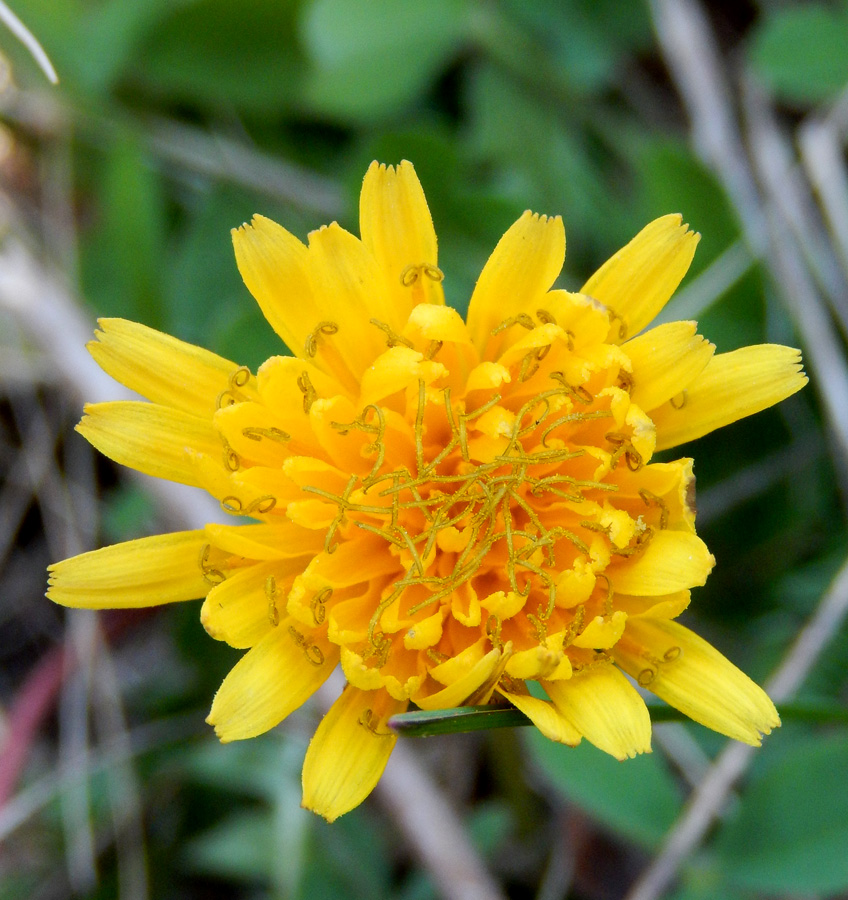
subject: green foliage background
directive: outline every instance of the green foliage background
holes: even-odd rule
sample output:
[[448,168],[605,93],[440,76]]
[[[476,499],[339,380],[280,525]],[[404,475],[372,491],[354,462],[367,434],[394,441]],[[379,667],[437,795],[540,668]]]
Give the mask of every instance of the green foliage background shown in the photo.
[[[688,283],[741,246],[741,228],[719,184],[689,146],[684,116],[660,60],[647,5],[616,0],[370,0],[17,0],[15,10],[44,44],[62,79],[52,91],[10,34],[0,33],[16,82],[50,108],[47,130],[8,109],[3,116],[33,166],[64,166],[73,203],[74,245],[69,252],[42,234],[48,255],[65,264],[70,251],[89,315],[133,318],[252,366],[281,349],[238,277],[228,231],[259,211],[301,235],[334,218],[355,231],[359,184],[369,161],[413,160],[432,207],[449,301],[463,312],[477,275],[504,229],[526,208],[564,216],[569,245],[562,285],[572,288],[654,216],[678,210],[703,236]],[[141,620],[124,664],[128,723],[151,738],[133,757],[140,784],[152,898],[331,898],[419,900],[437,896],[382,810],[370,802],[330,827],[299,808],[299,768],[315,714],[246,744],[220,746],[201,723],[217,684],[237,656],[201,631],[195,604]],[[845,497],[811,387],[802,395],[683,450],[695,457],[701,505],[700,531],[719,561],[707,586],[697,591],[687,621],[762,682],[811,612],[845,555]],[[553,859],[574,853],[576,869],[568,897],[616,897],[680,813],[688,789],[674,761],[664,751],[621,765],[586,745],[574,751],[513,730],[484,736],[429,739],[424,753],[439,761],[459,752],[471,771],[447,786],[484,857],[511,897],[539,897]],[[848,736],[844,724],[789,721],[765,742],[741,794],[707,845],[683,873],[677,900],[848,893]],[[728,52],[752,67],[792,118],[834,99],[848,78],[848,8],[844,3],[712,4]],[[701,331],[723,351],[763,340],[798,344],[790,318],[756,260],[747,259],[727,290],[672,300],[667,318],[698,315]],[[0,899],[34,895],[63,858],[57,794],[28,826],[29,863],[2,878]],[[100,541],[126,539],[160,528],[149,500],[113,474],[104,477]],[[843,628],[805,686],[802,699],[832,705],[846,702],[848,647]],[[667,724],[698,763],[715,754],[724,741],[698,726]],[[117,852],[110,844],[99,853],[100,882],[85,895],[94,900],[118,897]],[[108,818],[109,769],[90,772],[91,814],[99,831]],[[30,779],[50,765],[43,759],[27,771]]]

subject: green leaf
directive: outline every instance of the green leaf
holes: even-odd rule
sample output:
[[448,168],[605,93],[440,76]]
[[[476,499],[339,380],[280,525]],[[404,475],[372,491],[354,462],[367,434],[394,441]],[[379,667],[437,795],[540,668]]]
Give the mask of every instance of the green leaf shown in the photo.
[[766,892],[785,893],[837,893],[848,887],[848,771],[848,736],[842,734],[809,740],[793,748],[748,789],[737,815],[723,828],[717,843],[720,865],[729,879],[743,886]]
[[426,3],[411,3],[404,0],[373,0],[365,4],[357,0],[314,0],[306,6],[302,26],[302,38],[312,64],[312,71],[305,90],[306,103],[320,114],[346,122],[366,121],[386,115],[417,97],[456,53],[468,33],[469,20],[467,0],[430,0]]
[[97,186],[102,213],[98,226],[84,246],[83,270],[87,295],[100,315],[118,315],[137,320],[154,327],[162,327],[162,264],[166,241],[163,185],[148,156],[134,137],[126,134],[110,146],[105,163],[100,166],[102,178]]
[[785,8],[766,18],[755,34],[749,53],[750,60],[758,74],[782,99],[799,104],[815,103],[826,100],[836,94],[848,81],[848,14],[825,5],[809,3]]
[[251,113],[274,113],[290,107],[303,72],[304,63],[296,42],[295,15],[297,4],[292,0],[241,0],[237,4],[225,0],[203,0],[178,6],[174,14],[151,31],[135,58],[131,69],[134,79],[151,92],[185,102],[198,102],[219,114],[229,104]]
[[586,811],[612,830],[647,849],[656,847],[681,810],[682,798],[675,782],[658,754],[643,755],[621,763],[586,742],[574,748],[552,742],[534,730],[527,734],[527,746],[533,759],[554,789]]

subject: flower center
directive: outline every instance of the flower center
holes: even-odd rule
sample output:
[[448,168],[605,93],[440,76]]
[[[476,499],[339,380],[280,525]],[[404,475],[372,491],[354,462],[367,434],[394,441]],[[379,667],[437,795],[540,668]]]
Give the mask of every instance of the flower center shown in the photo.
[[[352,475],[339,494],[311,485],[303,489],[335,504],[337,512],[326,533],[324,551],[334,553],[340,539],[355,538],[356,529],[381,536],[397,561],[397,575],[387,586],[369,622],[368,641],[372,653],[384,654],[387,640],[380,632],[380,617],[395,603],[404,617],[420,619],[420,614],[432,615],[458,591],[472,589],[481,596],[508,589],[523,609],[537,641],[543,642],[556,605],[574,606],[568,597],[558,598],[561,573],[573,569],[578,560],[598,562],[597,539],[609,545],[607,553],[628,556],[640,551],[651,538],[652,529],[626,515],[631,527],[611,521],[608,499],[617,493],[619,485],[594,478],[599,458],[587,451],[586,444],[605,445],[609,470],[624,462],[633,471],[643,464],[628,435],[612,427],[611,392],[596,397],[586,386],[571,386],[560,371],[546,371],[547,387],[522,402],[494,393],[481,403],[453,402],[449,388],[436,389],[420,381],[406,404],[410,414],[404,418],[376,405],[366,406],[354,421],[330,423],[339,436],[363,435],[360,455],[371,462],[370,472]],[[614,543],[614,528],[626,535],[623,546]],[[498,620],[486,623],[489,634],[500,629]],[[613,591],[607,578],[605,607]]]

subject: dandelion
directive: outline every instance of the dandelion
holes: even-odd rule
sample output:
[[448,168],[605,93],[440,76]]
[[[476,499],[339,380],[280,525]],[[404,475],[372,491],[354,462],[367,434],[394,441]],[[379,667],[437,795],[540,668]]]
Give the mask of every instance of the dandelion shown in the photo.
[[432,219],[411,163],[395,168],[372,164],[365,177],[360,204],[361,241],[334,223],[309,234],[308,245],[261,215],[232,233],[239,271],[269,322],[294,355],[271,357],[256,372],[141,325],[104,319],[89,350],[105,371],[150,401],[90,404],[78,430],[105,455],[144,473],[206,489],[226,511],[251,523],[143,538],[74,557],[51,567],[50,599],[72,608],[134,607],[205,598],[199,617],[210,636],[247,651],[219,687],[208,719],[223,742],[260,735],[302,705],[340,665],[348,684],[310,741],[303,770],[304,805],[331,820],[359,804],[377,783],[396,741],[386,721],[412,704],[426,710],[492,703],[512,703],[550,739],[575,746],[583,738],[620,760],[650,750],[651,723],[636,683],[711,729],[753,745],[780,722],[765,692],[705,641],[675,621],[715,562],[695,530],[693,460],[651,462],[653,455],[777,403],[805,385],[798,350],[767,344],[718,355],[690,321],[645,329],[674,292],[692,260],[698,237],[674,214],[653,221],[574,293],[552,287],[564,263],[565,237],[561,219],[525,213],[504,235],[485,266],[470,300],[467,322],[445,302]]

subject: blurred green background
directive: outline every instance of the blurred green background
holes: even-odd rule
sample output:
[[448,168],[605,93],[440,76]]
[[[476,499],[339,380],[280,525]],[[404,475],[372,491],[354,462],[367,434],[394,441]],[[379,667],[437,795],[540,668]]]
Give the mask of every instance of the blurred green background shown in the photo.
[[[723,351],[766,340],[799,346],[800,338],[768,268],[750,250],[731,196],[690,146],[688,119],[663,62],[648,4],[626,0],[74,0],[17,0],[13,8],[42,43],[62,78],[53,89],[9,31],[0,30],[7,79],[0,95],[0,177],[5,235],[22,237],[48,271],[60,273],[88,317],[122,316],[146,323],[253,367],[281,349],[237,275],[228,230],[260,211],[301,236],[333,218],[356,231],[358,190],[369,161],[413,161],[432,207],[448,301],[464,313],[475,279],[501,234],[524,209],[563,216],[569,241],[562,286],[573,288],[653,217],[677,210],[703,236],[692,271],[666,317],[699,318],[700,330]],[[421,900],[439,895],[387,809],[372,800],[331,826],[300,810],[300,763],[318,712],[309,709],[269,736],[222,747],[203,723],[213,692],[238,655],[202,632],[196,604],[104,621],[111,640],[43,601],[43,568],[62,548],[61,526],[24,463],[40,422],[47,430],[48,464],[92,523],[81,549],[164,530],[158,506],[112,465],[88,456],[73,431],[80,401],[4,307],[0,393],[4,589],[0,594],[0,738],[25,753],[0,815],[0,898],[329,898]],[[660,842],[723,740],[696,725],[659,724],[654,754],[620,765],[587,745],[572,751],[520,730],[419,740],[416,747],[445,789],[505,896],[543,900],[619,898]],[[815,607],[846,555],[845,461],[824,425],[814,385],[780,406],[683,449],[697,461],[700,530],[719,563],[684,619],[755,678],[764,681]],[[848,896],[848,731],[845,726],[848,650],[844,626],[819,657],[799,699],[821,707],[820,721],[792,719],[766,741],[727,814],[668,894],[680,900]],[[706,6],[724,63],[764,86],[787,132],[827,110],[848,80],[848,3],[728,2]],[[31,733],[9,731],[34,676],[54,648],[93,632],[98,664],[58,680]]]

